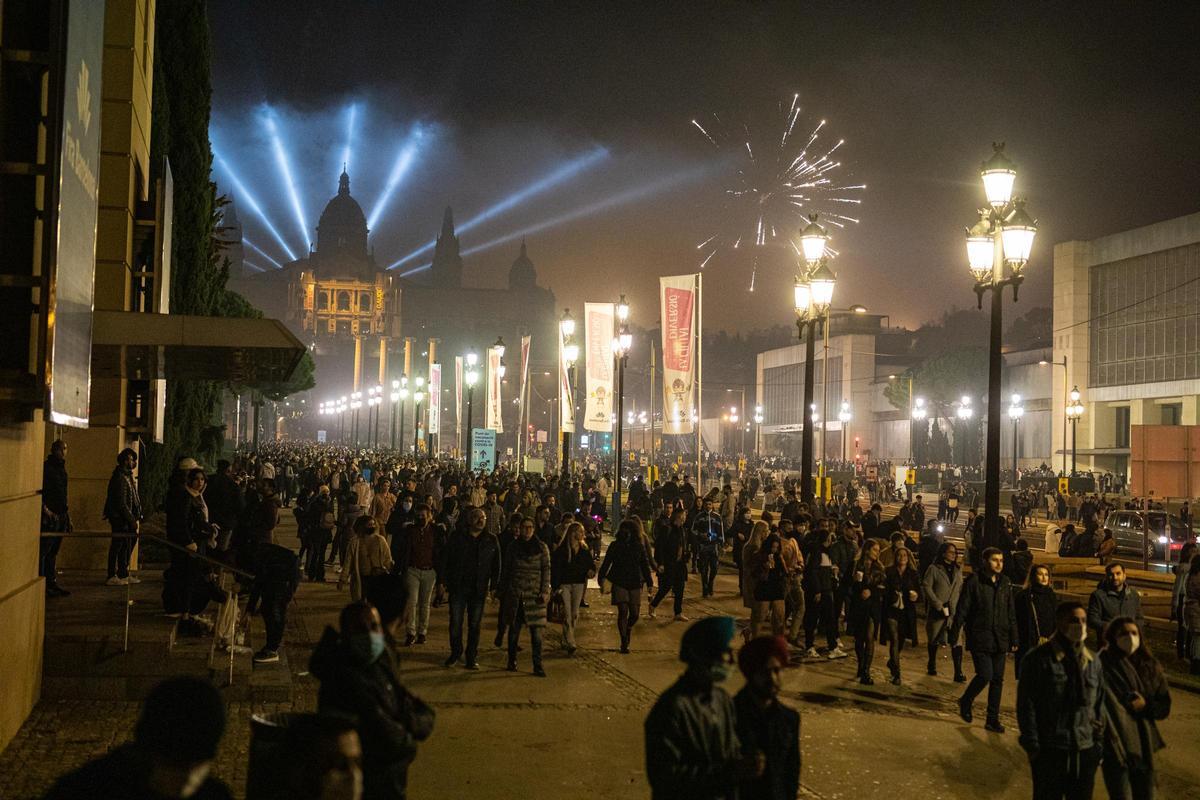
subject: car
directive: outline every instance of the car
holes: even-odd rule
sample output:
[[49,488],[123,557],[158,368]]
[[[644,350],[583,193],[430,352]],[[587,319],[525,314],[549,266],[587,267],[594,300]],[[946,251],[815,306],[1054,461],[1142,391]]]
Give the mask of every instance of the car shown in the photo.
[[1150,560],[1163,561],[1178,561],[1180,551],[1185,544],[1196,540],[1195,534],[1176,516],[1163,511],[1120,510],[1113,513],[1106,521],[1106,526],[1110,528],[1117,543],[1117,552],[1141,556],[1144,551]]

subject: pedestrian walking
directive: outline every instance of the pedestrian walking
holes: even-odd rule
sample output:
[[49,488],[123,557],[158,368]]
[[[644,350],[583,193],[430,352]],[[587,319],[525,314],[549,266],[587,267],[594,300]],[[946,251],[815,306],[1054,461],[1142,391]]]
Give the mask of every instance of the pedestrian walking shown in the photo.
[[849,655],[840,645],[838,638],[837,612],[839,588],[843,584],[850,585],[853,572],[852,565],[842,574],[833,556],[833,550],[836,546],[833,531],[817,530],[814,535],[821,537],[806,555],[803,583],[805,594],[804,632],[805,636],[805,658],[816,658],[821,656],[815,645],[815,639],[818,627],[823,631],[826,641],[825,657],[831,660],[845,658]]
[[1188,634],[1188,655],[1190,663],[1190,675],[1200,675],[1200,553],[1192,557],[1183,593],[1183,615]]
[[704,499],[702,512],[693,520],[691,527],[693,541],[696,542],[698,568],[702,585],[702,598],[712,597],[719,566],[719,556],[725,545],[724,524],[720,516],[714,509],[714,498],[710,496]]
[[338,591],[342,590],[344,585],[348,580],[351,598],[354,602],[363,599],[366,595],[366,587],[372,578],[389,573],[393,566],[392,556],[387,542],[381,533],[374,518],[367,516],[361,516],[356,520],[353,532],[347,547],[345,562],[337,584]]
[[998,719],[1007,653],[1018,645],[1014,592],[1010,580],[1003,574],[1004,558],[1000,549],[989,547],[980,554],[986,571],[972,576],[964,582],[961,598],[955,615],[955,627],[965,629],[967,650],[971,653],[975,674],[959,701],[959,713],[964,722],[971,723],[973,702],[984,688],[988,688],[985,729],[1000,734],[1005,730]]
[[753,527],[749,538],[743,548],[741,559],[743,577],[740,582],[743,604],[750,614],[749,624],[745,633],[747,642],[757,634],[760,619],[758,602],[754,596],[759,573],[755,568],[758,554],[765,540],[770,535],[770,527],[766,522],[758,521]]
[[404,646],[426,643],[430,610],[437,577],[436,566],[440,560],[445,533],[443,526],[434,522],[432,508],[425,503],[415,507],[415,521],[402,532],[403,539],[398,546],[393,542],[393,549],[398,555],[396,562],[397,571],[404,576],[407,583],[408,608],[406,612],[407,626]]
[[580,608],[589,579],[596,576],[596,565],[585,542],[583,524],[572,522],[567,525],[562,543],[555,549],[551,564],[551,589],[560,594],[564,603],[563,638],[568,655],[573,655],[577,649],[575,630]]
[[[67,444],[60,439],[53,442],[43,466],[41,527],[42,533],[72,533],[73,529],[69,511],[68,493],[68,475],[66,469]],[[39,539],[39,576],[45,578],[45,590],[47,597],[66,597],[71,593],[59,585],[56,564],[57,555],[62,545],[62,536],[50,536]]]
[[[790,575],[782,554],[782,542],[777,534],[770,534],[764,540],[761,548],[754,558],[753,567],[756,575],[754,591],[755,612],[760,630],[769,622],[773,636],[782,636],[786,626],[786,598]],[[755,629],[752,635],[757,636],[764,632]]]
[[719,684],[729,677],[734,659],[730,644],[735,632],[735,619],[721,616],[704,618],[690,626],[681,639],[680,658],[687,666],[683,675],[658,698],[644,722],[645,766],[653,800],[737,800],[739,783],[763,776],[767,757],[761,752],[745,754],[736,731],[736,714],[733,701]]
[[937,654],[940,647],[949,645],[954,669],[954,682],[966,682],[962,668],[964,639],[961,628],[954,625],[954,619],[960,599],[963,583],[962,571],[958,561],[958,549],[953,543],[945,542],[939,548],[934,562],[924,574],[922,581],[922,588],[926,603],[926,630],[928,645],[927,675],[937,676]]
[[888,666],[893,684],[900,685],[901,681],[900,655],[906,640],[916,644],[917,624],[917,604],[921,596],[921,584],[912,554],[909,550],[902,548],[895,551],[893,564],[885,570],[885,593],[883,599],[884,612],[880,638],[889,645],[889,655]]
[[657,592],[653,595],[649,603],[648,616],[654,619],[656,609],[669,592],[673,594],[673,611],[676,621],[688,621],[683,612],[683,605],[689,555],[689,537],[685,525],[686,513],[680,508],[672,512],[670,524],[656,535],[654,546],[654,558],[659,576]]
[[1107,624],[1117,617],[1130,617],[1138,621],[1139,626],[1145,624],[1138,591],[1127,583],[1127,573],[1121,563],[1110,563],[1105,566],[1105,578],[1090,595],[1088,605],[1088,627],[1099,643]]
[[1050,566],[1046,564],[1039,564],[1030,572],[1025,586],[1017,592],[1016,598],[1017,624],[1019,646],[1014,660],[1015,674],[1019,680],[1021,673],[1021,661],[1033,648],[1045,642],[1052,634],[1055,628],[1055,615],[1059,600],[1058,596],[1052,585],[1052,576]]
[[801,764],[799,712],[779,702],[783,670],[789,662],[788,642],[781,637],[760,637],[747,643],[738,653],[738,665],[747,683],[733,698],[737,721],[736,728],[744,756],[762,754],[764,761],[763,774],[739,782],[739,797],[745,800],[795,800],[799,790]]
[[529,626],[533,667],[533,675],[546,678],[542,660],[542,638],[546,620],[546,607],[550,591],[550,558],[548,548],[535,534],[534,520],[526,517],[521,524],[520,537],[505,551],[502,569],[502,600],[501,613],[504,617],[508,632],[507,667],[509,671],[516,671],[519,638],[522,627]]
[[861,556],[855,566],[852,574],[848,620],[848,628],[854,637],[856,658],[858,663],[857,677],[862,684],[871,686],[874,682],[870,674],[882,611],[882,603],[886,586],[884,571],[879,562],[880,545],[878,540],[872,539],[864,544]]
[[620,653],[628,653],[632,630],[639,617],[641,590],[644,585],[648,589],[652,586],[649,564],[637,524],[630,520],[623,520],[618,529],[616,539],[609,545],[598,573],[602,593],[607,583],[611,584],[611,603],[618,609],[617,624],[620,641]]
[[1174,569],[1174,576],[1171,599],[1170,619],[1176,622],[1176,655],[1181,660],[1187,660],[1189,651],[1189,632],[1185,623],[1185,615],[1184,611],[1186,583],[1191,570],[1191,561],[1197,552],[1197,545],[1193,541],[1184,544],[1180,552],[1179,560]]
[[1030,762],[1034,800],[1088,800],[1092,797],[1096,771],[1101,757],[1104,725],[1101,662],[1086,646],[1087,612],[1078,602],[1063,602],[1056,608],[1054,633],[1049,640],[1033,650],[1025,660],[1017,692],[1017,717],[1020,731],[1019,742]]
[[[482,509],[474,508],[469,511],[467,530],[451,533],[446,546],[444,573],[450,608],[450,654],[444,666],[452,666],[460,657],[465,655],[465,667],[470,670],[478,669],[477,655],[485,600],[490,592],[498,591],[501,575],[501,548],[498,538],[488,531],[485,513]],[[467,626],[466,648],[464,653],[462,634],[464,618]]]
[[1131,617],[1118,617],[1110,622],[1105,630],[1100,658],[1103,674],[1104,705],[1108,722],[1104,739],[1102,773],[1110,800],[1154,800],[1156,786],[1155,753],[1166,746],[1156,722],[1167,718],[1171,708],[1171,697],[1162,667],[1152,653],[1137,622]]

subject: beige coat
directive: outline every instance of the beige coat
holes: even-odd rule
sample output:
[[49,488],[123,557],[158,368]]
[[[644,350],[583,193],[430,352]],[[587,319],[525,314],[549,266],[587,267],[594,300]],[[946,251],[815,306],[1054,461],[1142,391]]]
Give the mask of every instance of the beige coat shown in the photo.
[[343,582],[348,579],[350,583],[351,600],[357,601],[363,598],[365,578],[385,574],[391,570],[393,561],[387,540],[377,532],[367,536],[352,536],[348,545],[344,567],[338,582],[339,591],[343,586]]

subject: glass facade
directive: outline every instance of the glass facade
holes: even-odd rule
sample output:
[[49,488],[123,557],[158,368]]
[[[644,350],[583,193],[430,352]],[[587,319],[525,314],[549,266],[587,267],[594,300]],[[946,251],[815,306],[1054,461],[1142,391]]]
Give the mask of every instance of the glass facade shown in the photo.
[[[764,411],[764,425],[800,425],[804,417],[802,412],[804,389],[804,365],[801,363],[763,369]],[[828,369],[829,390],[828,401],[831,417],[835,418],[843,396],[842,391],[843,357],[830,355]],[[822,399],[822,360],[818,359],[815,363],[814,401],[820,411]]]
[[1200,243],[1095,266],[1090,271],[1090,354],[1089,385],[1096,387],[1171,381],[1200,378],[1200,251]]

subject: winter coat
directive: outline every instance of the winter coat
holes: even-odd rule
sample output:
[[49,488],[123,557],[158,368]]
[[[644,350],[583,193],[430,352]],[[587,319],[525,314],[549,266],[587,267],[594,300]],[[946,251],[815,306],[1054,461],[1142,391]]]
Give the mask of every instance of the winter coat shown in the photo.
[[1107,579],[1091,593],[1089,600],[1087,614],[1089,629],[1096,632],[1097,637],[1102,635],[1104,627],[1113,619],[1123,616],[1131,617],[1141,626],[1145,626],[1145,619],[1141,610],[1140,597],[1136,589],[1127,583],[1119,592],[1113,588]]
[[[898,634],[901,641],[907,640],[915,642],[917,635],[917,607],[922,595],[922,587],[916,566],[910,562],[909,567],[901,574],[894,564],[885,571],[885,592],[883,600],[883,608],[886,618],[899,621]],[[881,641],[890,641],[890,633],[887,626],[881,626],[880,633]],[[915,592],[916,600],[912,599],[910,592]]]
[[590,551],[585,545],[581,545],[575,553],[571,554],[569,544],[564,540],[562,544],[553,551],[551,562],[551,588],[556,589],[565,584],[586,584],[590,573],[595,573],[596,565]]
[[353,535],[348,542],[343,570],[339,582],[339,590],[343,579],[349,579],[351,599],[356,601],[364,598],[367,582],[371,577],[385,574],[393,568],[393,560],[386,539],[377,532],[367,536]]
[[494,590],[500,586],[502,564],[500,543],[496,536],[484,530],[477,538],[465,532],[457,532],[449,537],[445,549],[443,578],[447,591],[452,598],[461,596],[465,598],[480,600],[486,597],[489,589]]
[[798,794],[801,765],[799,741],[800,731],[800,713],[777,701],[767,709],[759,707],[748,687],[744,688],[733,697],[737,720],[736,730],[744,750],[762,752],[766,758],[766,767],[762,777],[741,782],[739,797],[745,800],[794,800]]
[[619,539],[609,545],[598,573],[598,579],[602,584],[606,579],[614,585],[632,591],[639,590],[642,586],[651,584],[651,575],[645,549],[638,540],[631,539],[625,540]]
[[[1170,712],[1171,698],[1164,673],[1158,663],[1150,662],[1149,669],[1139,670],[1124,653],[1106,648],[1100,655],[1104,679],[1104,704],[1108,722],[1105,734],[1104,758],[1114,760],[1127,768],[1153,769],[1154,753],[1165,746],[1155,721],[1166,719]],[[1134,711],[1127,699],[1134,693],[1140,694],[1147,703],[1140,711]]]
[[262,543],[255,552],[255,578],[252,584],[246,609],[248,613],[253,613],[257,610],[259,602],[288,604],[300,582],[299,562],[295,553],[285,547],[269,543]]
[[856,541],[840,537],[828,548],[828,554],[833,563],[838,569],[840,584],[844,591],[849,589],[854,566],[858,559],[860,549]]
[[[855,631],[861,630],[871,621],[878,627],[881,620],[886,584],[884,569],[877,560],[867,564],[860,560],[852,569],[850,580],[848,626]],[[861,597],[864,590],[869,591],[869,596],[865,598]]]
[[1039,639],[1048,639],[1056,629],[1055,615],[1059,599],[1053,588],[1036,585],[1029,588],[1018,590],[1016,597],[1018,635],[1021,651],[1027,651],[1040,644]]
[[754,608],[756,603],[755,596],[755,590],[758,579],[758,572],[755,568],[757,556],[761,548],[761,543],[755,544],[748,542],[741,548],[740,558],[742,577],[742,599],[744,608]]
[[1184,619],[1186,627],[1194,635],[1200,635],[1200,574],[1190,574],[1185,584],[1184,597]]
[[545,544],[535,537],[529,540],[517,539],[505,551],[502,569],[502,598],[505,619],[511,621],[516,618],[518,609],[523,610],[525,623],[533,628],[546,625],[546,604],[550,590],[550,560],[549,551]]
[[320,682],[317,712],[355,719],[362,747],[362,764],[364,780],[364,796],[400,800],[406,796],[407,770],[415,757],[418,743],[428,738],[433,728],[435,713],[433,709],[406,690],[400,682],[391,654],[387,651],[372,664],[364,664],[332,628],[327,628],[311,657],[309,670]]
[[953,618],[957,610],[963,585],[962,568],[955,563],[948,571],[942,563],[935,563],[924,573],[922,584],[926,605],[927,619],[931,620],[945,616],[943,609],[949,609],[949,617]]
[[112,472],[108,485],[103,515],[109,522],[124,531],[133,531],[142,514],[137,486],[131,472],[118,465]]
[[658,698],[644,722],[645,764],[652,800],[735,800],[738,796],[736,778],[732,763],[741,756],[742,746],[736,731],[736,713],[732,699],[719,685],[703,692],[686,673]]
[[675,565],[686,565],[690,554],[687,532],[684,528],[667,525],[656,536],[653,546],[654,560],[661,566],[669,570]]
[[1071,646],[1055,636],[1022,657],[1017,694],[1017,715],[1020,731],[1018,742],[1027,753],[1049,750],[1084,751],[1096,745],[1094,723],[1103,720],[1103,681],[1100,661],[1092,651],[1082,647],[1082,703],[1078,705],[1066,696],[1070,656],[1065,649]]
[[993,581],[974,574],[964,582],[959,604],[955,614],[955,628],[965,629],[968,651],[984,653],[1001,653],[1009,651],[1018,640],[1015,605],[1015,593],[1011,583],[1004,575],[996,576]]

